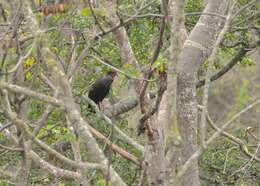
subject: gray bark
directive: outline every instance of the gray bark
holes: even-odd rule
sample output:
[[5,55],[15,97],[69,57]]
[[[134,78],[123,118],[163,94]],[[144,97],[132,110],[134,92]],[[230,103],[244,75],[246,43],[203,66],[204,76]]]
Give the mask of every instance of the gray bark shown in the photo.
[[[28,150],[30,150],[30,142],[26,142],[26,140],[22,131],[20,130],[22,129],[17,128],[18,139],[20,139],[19,142],[20,147],[24,149],[24,151],[20,153],[22,158],[20,162],[20,166],[21,166],[18,179],[21,186],[25,186],[28,185],[27,181],[30,173],[31,161],[29,157],[28,156]],[[15,99],[17,100],[16,107],[16,111],[21,118],[25,120],[27,120],[27,100],[25,100],[22,102],[20,102],[21,96],[21,94],[16,94]],[[23,69],[22,65],[20,65],[16,74],[15,75],[14,81],[18,82],[19,85],[21,85],[25,84],[25,78]]]
[[176,175],[177,170],[181,163],[180,160],[181,152],[178,147],[181,142],[181,138],[179,130],[177,126],[176,115],[176,87],[177,69],[176,71],[177,64],[182,47],[187,35],[184,24],[184,2],[181,0],[172,0],[170,6],[170,14],[173,15],[170,23],[171,25],[171,45],[169,49],[169,54],[170,54],[169,58],[168,71],[167,90],[162,103],[166,109],[161,116],[164,121],[165,119],[165,126],[167,133],[166,132],[168,146],[171,146],[166,156],[167,161],[166,178],[166,185],[178,185],[179,180]]
[[[182,52],[181,52],[177,68],[178,73],[177,80],[177,121],[183,141],[182,140],[181,155],[180,159],[182,163],[183,163],[189,159],[193,155],[197,148],[197,140],[196,136],[197,126],[197,112],[196,89],[196,82],[197,78],[196,74],[199,67],[202,62],[204,62],[211,52],[215,42],[217,34],[219,33],[222,21],[219,17],[207,16],[202,16],[192,31],[185,43]],[[196,186],[200,185],[199,177],[199,173],[197,161],[194,161],[189,170],[182,178],[181,185],[190,186]],[[226,4],[224,0],[212,0],[208,2],[204,12],[210,12],[219,14],[223,14],[225,10]]]
[[[138,69],[139,72],[141,72],[141,69],[139,64],[135,56],[127,33],[125,27],[121,27],[113,31],[113,35],[114,34],[122,61],[125,64],[129,64],[133,66],[134,68]],[[115,0],[112,1],[107,1],[106,6],[107,9],[109,13],[108,18],[108,20],[112,26],[116,26],[121,23],[119,18],[113,9],[113,8],[116,4]],[[138,92],[140,88],[140,81],[134,80],[136,81],[130,80],[130,88],[135,88],[136,92]],[[131,86],[134,85],[134,87]]]
[[[144,166],[146,173],[147,177],[148,185],[153,186],[164,186],[165,184],[166,167],[165,150],[165,143],[164,120],[163,122],[164,115],[163,113],[159,113],[159,111],[155,111],[157,112],[149,118],[147,122],[152,132],[148,132],[146,141],[145,160]],[[163,35],[166,23],[166,18],[162,18],[160,26],[160,36],[158,40],[158,44],[156,47],[151,64],[152,64],[157,57],[156,56],[160,50],[162,43],[163,39]],[[159,91],[158,92],[157,99],[164,95],[163,94],[164,90],[167,88],[167,84],[165,83],[167,76],[160,76],[160,77],[157,81]],[[167,8],[168,4],[168,0],[161,0],[161,10],[167,15],[168,13]],[[160,95],[160,90],[163,91]],[[141,101],[143,96],[140,96]],[[142,109],[142,102],[141,104],[141,111]],[[160,102],[158,106],[160,109]]]
[[[129,40],[125,27],[120,27],[113,32],[118,46],[120,55],[122,59],[123,63],[131,64],[132,65],[139,70],[140,70],[140,67],[137,61],[133,52],[132,47]],[[109,15],[108,19],[111,25],[114,26],[115,26],[121,23],[119,18],[113,10],[113,6],[114,7],[116,3],[112,1],[108,2],[107,3],[107,9],[109,13]]]
[[148,136],[149,139],[145,141],[147,141],[145,148],[145,160],[143,165],[146,172],[147,177],[148,181],[148,185],[155,186],[163,186],[165,182],[165,154],[164,137],[162,123],[159,123],[156,116],[152,116],[149,120],[151,127],[154,129],[153,136]]
[[[67,116],[69,121],[75,130],[79,137],[79,140],[84,144],[88,151],[92,160],[106,166],[108,165],[108,161],[99,147],[95,139],[92,135],[88,127],[87,128],[88,125],[81,116],[80,111],[79,113],[78,108],[74,101],[70,86],[66,76],[62,70],[62,67],[59,66],[53,58],[52,54],[47,47],[43,49],[43,54],[45,57],[48,64],[47,64],[51,71],[53,75],[53,81],[55,82],[56,86],[60,88],[64,95],[63,94],[62,101],[63,101]],[[109,171],[110,171],[110,180],[113,186],[114,185],[122,186],[126,185],[119,175],[115,172],[115,170],[111,167]],[[103,170],[103,175],[107,174],[106,170]]]

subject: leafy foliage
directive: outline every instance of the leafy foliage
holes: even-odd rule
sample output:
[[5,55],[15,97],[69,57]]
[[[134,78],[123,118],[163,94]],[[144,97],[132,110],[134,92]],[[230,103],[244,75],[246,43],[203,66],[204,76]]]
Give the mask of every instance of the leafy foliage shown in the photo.
[[[115,67],[134,77],[140,77],[140,73],[132,64],[126,63],[120,58],[119,49],[112,34],[108,34],[99,39],[90,39],[94,35],[101,34],[102,30],[97,28],[97,23],[106,31],[111,27],[106,18],[108,14],[106,8],[92,6],[97,20],[93,17],[90,7],[85,5],[84,1],[80,1],[84,6],[79,7],[72,3],[66,3],[66,12],[45,15],[41,12],[35,13],[38,22],[51,30],[41,30],[50,38],[48,45],[66,73],[71,64],[76,62],[86,47],[90,47],[79,69],[72,81],[72,89],[75,100],[80,106],[82,116],[95,128],[116,144],[141,159],[142,154],[135,148],[114,137],[112,129],[105,121],[88,110],[88,104],[82,100],[82,95],[86,94],[92,83],[111,68],[105,66],[90,56],[95,55]],[[213,184],[218,185],[222,184],[231,185],[248,185],[260,184],[259,174],[260,166],[249,161],[249,166],[244,166],[248,161],[241,152],[241,150],[230,141],[226,139],[218,139],[202,156],[199,163],[205,185]],[[125,26],[133,51],[143,71],[150,65],[150,61],[159,36],[161,18],[146,16],[129,21]],[[215,65],[216,70],[220,69],[236,54],[237,49],[253,41],[252,34],[249,29],[239,29],[255,22],[259,24],[259,21],[251,21],[258,16],[256,14],[247,19],[252,10],[256,10],[257,7],[250,7],[248,11],[242,12],[231,25],[230,32],[226,33],[223,43],[218,52],[218,60]],[[56,107],[46,121],[44,126],[36,137],[43,140],[50,145],[55,145],[58,141],[72,142],[77,140],[77,136],[72,133],[73,129],[67,128],[64,110]],[[22,62],[24,75],[30,88],[48,95],[50,88],[36,78],[43,73],[48,76],[48,72],[43,72],[44,66],[38,53],[37,48],[33,48],[33,53]],[[108,146],[99,140],[97,141],[107,157],[112,156],[112,165],[128,185],[136,185],[139,178],[140,169],[122,157],[110,151]],[[250,92],[252,85],[249,80],[242,80],[233,87],[235,93],[232,98],[233,107],[229,111],[224,120],[229,119],[242,108],[252,99]],[[133,1],[119,0],[116,9],[121,21],[125,20],[135,13],[136,9],[141,7],[142,3],[150,1]],[[27,119],[33,123],[39,119],[46,109],[47,104],[28,97],[27,102],[28,106]],[[158,58],[152,67],[158,72],[165,71],[169,62],[165,54],[170,44],[170,29],[167,25],[163,46]],[[30,179],[31,185],[38,185],[48,184],[58,179],[32,166],[33,172]],[[21,160],[21,156],[16,153],[0,149],[0,167],[7,163],[10,168]],[[136,129],[128,125],[131,114],[120,115],[120,120],[113,121],[115,125],[132,137],[136,138]],[[125,92],[121,93],[121,88],[127,88],[128,78],[120,75],[118,81],[120,81],[108,97],[111,102],[117,101]],[[6,57],[7,63],[3,64],[2,69],[7,69],[15,65],[21,49],[9,48]],[[185,4],[185,13],[198,12],[203,11],[203,0],[187,0]],[[92,186],[106,186],[106,181],[101,175],[100,171],[86,173]],[[156,1],[143,10],[142,14],[162,14],[160,7],[160,1]],[[198,20],[200,15],[186,16],[185,24],[188,32],[191,32]],[[240,67],[256,68],[256,64],[250,57],[246,56],[239,61]],[[233,134],[245,142],[251,152],[250,145],[247,141],[243,127],[239,127]],[[25,42],[21,47],[24,53],[28,52],[33,45],[30,40]],[[77,185],[74,181],[61,179],[58,185]],[[88,161],[90,157],[87,149],[82,148],[82,159]],[[54,160],[49,160],[47,153],[40,153],[41,157],[54,164],[59,164]],[[0,143],[4,145],[8,144],[8,140],[0,132]],[[250,0],[237,0],[239,7],[247,4]],[[73,159],[73,153],[71,148],[64,153]],[[5,117],[0,114],[0,123],[6,123]],[[35,5],[39,6],[43,1],[36,1]],[[206,61],[202,67],[206,69],[208,65]],[[149,88],[156,89],[155,82]],[[0,185],[7,185],[4,179]],[[142,144],[143,139],[135,139]],[[73,51],[77,54],[73,59]],[[29,28],[23,28],[24,33]],[[33,132],[33,125],[29,129]],[[75,46],[72,51],[73,41]],[[214,91],[221,94],[220,90]],[[73,170],[70,166],[67,170]],[[14,109],[16,104],[12,103]],[[14,97],[20,95],[10,95]],[[1,105],[4,100],[0,100]]]

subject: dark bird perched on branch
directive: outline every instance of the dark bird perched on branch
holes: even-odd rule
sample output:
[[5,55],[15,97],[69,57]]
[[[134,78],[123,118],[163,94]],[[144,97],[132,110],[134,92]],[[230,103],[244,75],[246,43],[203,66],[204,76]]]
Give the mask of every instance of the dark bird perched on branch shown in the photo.
[[111,86],[112,83],[115,77],[116,75],[117,77],[117,72],[112,70],[111,70],[103,77],[97,80],[96,81],[92,86],[88,94],[88,97],[96,103],[99,107],[100,110],[100,105],[99,105],[102,101],[108,94],[110,90]]

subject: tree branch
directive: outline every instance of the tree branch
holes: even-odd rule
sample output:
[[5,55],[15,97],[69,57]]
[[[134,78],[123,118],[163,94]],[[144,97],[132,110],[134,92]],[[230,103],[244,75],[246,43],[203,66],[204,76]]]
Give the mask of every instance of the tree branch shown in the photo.
[[[213,81],[217,80],[219,78],[232,69],[246,54],[248,52],[252,49],[255,48],[260,45],[260,40],[257,41],[242,48],[238,50],[238,51],[234,57],[218,72],[215,74],[211,76],[210,80]],[[205,80],[200,80],[202,81],[197,82],[196,87],[198,88],[204,85],[205,84]]]
[[[246,112],[259,104],[260,104],[260,99],[257,99],[251,104],[244,108],[239,112],[236,114],[228,121],[221,126],[220,130],[219,130],[212,135],[211,136],[206,142],[206,144],[207,146],[213,142],[226,128],[231,126],[233,122],[243,114]],[[203,152],[205,149],[200,147],[198,150],[193,153],[193,154],[185,163],[180,169],[177,174],[178,177],[181,177],[188,169],[193,161],[197,159]]]
[[63,103],[59,100],[53,97],[45,95],[46,94],[39,93],[23,87],[9,83],[8,83],[1,81],[0,82],[0,88],[9,90],[10,91],[19,93],[24,94],[31,97],[38,99],[45,102],[50,103],[56,106],[63,106]]
[[76,172],[66,170],[59,168],[56,167],[50,164],[39,157],[35,152],[31,150],[29,153],[29,156],[33,161],[36,164],[41,168],[45,169],[46,170],[55,176],[60,177],[66,178],[69,179],[79,180],[83,181],[83,179],[82,175]]

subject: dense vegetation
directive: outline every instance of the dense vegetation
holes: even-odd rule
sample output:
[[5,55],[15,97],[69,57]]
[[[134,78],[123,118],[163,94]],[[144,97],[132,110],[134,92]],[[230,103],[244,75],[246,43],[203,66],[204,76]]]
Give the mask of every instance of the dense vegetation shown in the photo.
[[[55,2],[49,1],[10,1],[1,0],[0,5],[0,45],[1,49],[0,60],[0,81],[26,88],[25,91],[0,83],[0,185],[19,185],[22,181],[29,185],[71,185],[88,184],[82,180],[55,174],[41,164],[29,153],[31,148],[42,159],[57,168],[82,174],[89,184],[97,186],[111,185],[101,169],[97,168],[82,170],[58,158],[32,139],[38,139],[67,158],[83,162],[96,162],[83,141],[68,113],[69,108],[60,103],[52,105],[57,100],[66,101],[68,93],[61,93],[66,83],[60,87],[62,79],[56,73],[55,68],[61,68],[65,74],[78,109],[85,122],[101,133],[103,137],[94,134],[99,147],[108,161],[108,166],[112,166],[127,185],[138,185],[142,180],[146,184],[144,171],[140,166],[114,150],[108,140],[117,145],[135,157],[141,162],[144,158],[143,152],[127,141],[120,132],[128,135],[130,139],[144,147],[147,143],[146,133],[138,137],[137,132],[140,118],[145,114],[137,103],[132,106],[126,105],[127,109],[119,115],[113,115],[113,105],[129,100],[139,101],[138,83],[142,84],[149,78],[149,85],[146,91],[151,97],[145,101],[147,110],[152,110],[157,98],[156,93],[160,86],[159,78],[162,73],[167,72],[171,59],[172,34],[171,17],[167,18],[162,42],[158,56],[155,61],[151,64],[160,36],[161,23],[164,12],[160,1],[130,1],[120,0],[113,3],[112,8],[102,1],[84,1],[80,0]],[[260,85],[259,20],[259,5],[258,1],[238,0],[229,2],[233,8],[233,19],[217,51],[217,56],[213,64],[211,76],[222,70],[234,57],[238,56],[233,66],[211,84],[208,102],[208,112],[212,119],[218,127],[231,119],[248,105],[259,99]],[[233,121],[233,127],[224,130],[231,136],[222,134],[212,143],[207,148],[198,159],[199,175],[202,185],[260,185],[260,146],[259,142],[260,134],[260,106],[256,106]],[[85,98],[89,89],[95,80],[103,75],[112,68],[118,71],[119,75],[114,82],[111,90],[100,111],[90,112],[88,108],[89,100]],[[185,21],[185,27],[189,36],[196,25],[205,7],[202,0],[186,0],[184,9]],[[122,45],[118,44],[117,34],[110,29],[118,25],[125,29],[135,57],[138,62],[139,69],[132,63],[123,59],[129,59],[123,56]],[[206,78],[206,70],[209,66],[209,60],[205,60],[198,70],[197,82]],[[27,90],[32,90],[47,96],[52,97],[54,101],[46,101],[38,95],[31,95]],[[203,87],[197,89],[197,95],[198,104],[202,106],[203,94]],[[210,138],[216,130],[208,125],[206,137]],[[21,118],[26,124],[26,129],[14,122]],[[196,132],[198,138],[198,144],[202,143],[199,128]],[[117,16],[121,22],[113,23],[112,17]],[[167,141],[166,151],[174,144]],[[201,119],[199,110],[198,124]],[[149,72],[152,68],[152,75],[148,76]],[[39,131],[35,129],[40,125]],[[10,109],[15,115],[11,114]]]

